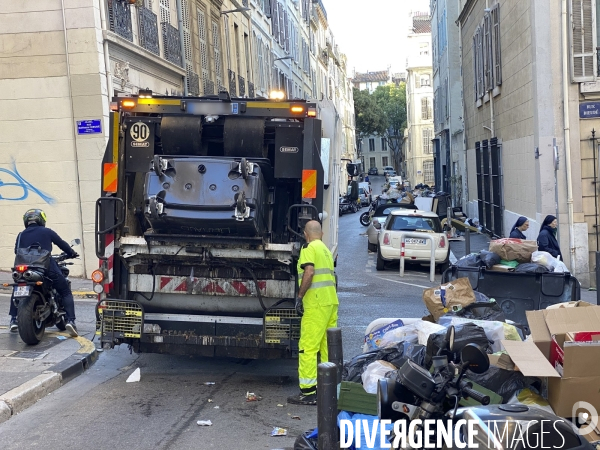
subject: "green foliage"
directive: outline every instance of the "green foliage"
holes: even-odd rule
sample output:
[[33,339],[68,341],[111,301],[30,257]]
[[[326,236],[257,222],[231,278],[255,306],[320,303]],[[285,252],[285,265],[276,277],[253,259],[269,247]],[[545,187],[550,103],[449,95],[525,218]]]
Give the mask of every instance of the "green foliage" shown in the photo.
[[399,152],[406,123],[407,116],[406,107],[406,88],[404,82],[397,86],[391,83],[377,88],[371,95],[367,90],[361,91],[354,89],[354,96],[356,120],[356,134],[358,139],[374,135],[380,136],[386,140],[391,151],[395,153]]

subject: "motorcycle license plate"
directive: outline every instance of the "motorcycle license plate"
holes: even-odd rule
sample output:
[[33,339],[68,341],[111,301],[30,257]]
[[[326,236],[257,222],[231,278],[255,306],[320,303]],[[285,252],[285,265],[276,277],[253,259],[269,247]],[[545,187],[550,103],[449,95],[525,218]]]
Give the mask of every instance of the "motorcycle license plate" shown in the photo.
[[15,286],[13,292],[13,296],[15,297],[19,297],[28,296],[30,293],[31,287],[29,286]]
[[405,240],[406,244],[414,244],[425,245],[426,241],[425,239],[420,239],[408,238]]

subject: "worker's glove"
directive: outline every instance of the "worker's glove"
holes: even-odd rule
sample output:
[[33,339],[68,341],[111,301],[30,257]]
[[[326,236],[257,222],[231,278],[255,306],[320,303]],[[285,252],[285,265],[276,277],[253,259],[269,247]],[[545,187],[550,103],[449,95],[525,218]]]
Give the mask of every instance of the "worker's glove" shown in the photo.
[[295,305],[295,309],[297,313],[299,316],[303,316],[304,312],[304,309],[302,300],[303,299],[298,297],[296,300]]
[[73,259],[78,258],[80,256],[77,252],[73,252],[70,257]]

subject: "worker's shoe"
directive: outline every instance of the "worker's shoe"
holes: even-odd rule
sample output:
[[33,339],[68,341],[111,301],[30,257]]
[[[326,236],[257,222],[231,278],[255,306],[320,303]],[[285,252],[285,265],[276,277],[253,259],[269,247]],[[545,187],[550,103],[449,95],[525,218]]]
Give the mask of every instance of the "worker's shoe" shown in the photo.
[[66,325],[66,331],[73,337],[79,337],[75,323],[73,320],[69,320]]
[[291,404],[304,405],[317,405],[317,396],[316,392],[309,394],[305,394],[301,393],[298,395],[288,397],[287,402]]
[[11,317],[10,323],[9,326],[10,332],[17,332],[18,330],[18,325],[17,318],[15,317]]

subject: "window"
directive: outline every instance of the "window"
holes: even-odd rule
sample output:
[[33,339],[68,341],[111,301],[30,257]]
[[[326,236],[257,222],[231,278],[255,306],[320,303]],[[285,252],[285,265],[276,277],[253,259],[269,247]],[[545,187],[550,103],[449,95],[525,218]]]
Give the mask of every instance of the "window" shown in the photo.
[[430,74],[420,75],[420,85],[423,86],[430,86]]
[[[381,138],[381,147],[382,151],[386,151],[388,150],[387,146],[387,142],[386,138]],[[386,165],[388,164],[383,164]]]
[[425,161],[423,164],[424,183],[430,185],[434,183],[434,162],[432,161]]
[[[500,30],[500,17],[499,4],[496,4],[490,11],[486,12],[482,23],[477,28],[473,36],[472,46],[473,56],[474,83],[475,99],[478,100],[482,99],[487,92],[502,84],[501,61]],[[570,0],[574,2],[591,0]],[[593,67],[593,60],[590,62]]]
[[374,157],[370,157],[369,161],[370,167],[371,168],[376,168],[376,158]]
[[433,153],[433,146],[431,141],[433,137],[432,129],[426,128],[422,130],[423,149],[423,153],[425,154],[429,154]]
[[594,75],[596,64],[596,44],[597,39],[595,27],[596,16],[596,12],[593,7],[594,3],[592,0],[569,0],[570,8],[571,25],[569,29],[571,48],[571,77],[573,82],[594,81]]
[[374,152],[375,150],[375,140],[374,138],[370,138],[369,141],[369,150],[370,152]]
[[383,167],[388,166],[388,157],[382,157],[382,165],[385,166]]
[[427,43],[421,43],[420,46],[420,54],[421,56],[425,56],[429,55],[429,44]]
[[421,104],[422,120],[431,120],[432,118],[432,103],[430,98],[428,97],[423,97],[421,100]]

